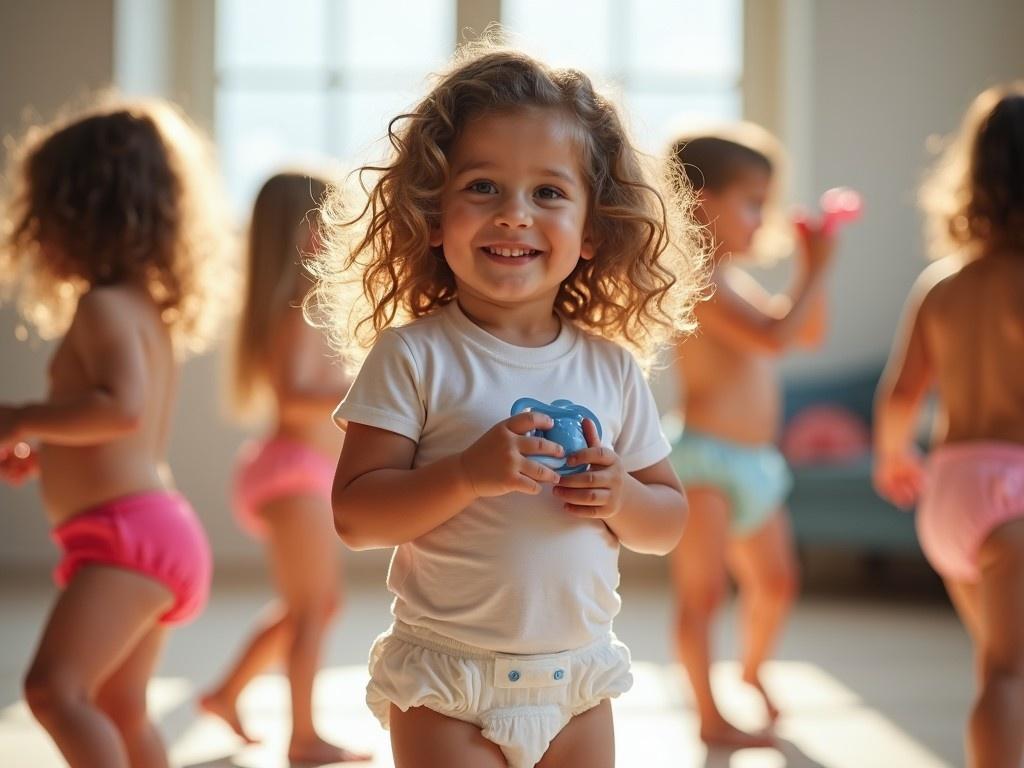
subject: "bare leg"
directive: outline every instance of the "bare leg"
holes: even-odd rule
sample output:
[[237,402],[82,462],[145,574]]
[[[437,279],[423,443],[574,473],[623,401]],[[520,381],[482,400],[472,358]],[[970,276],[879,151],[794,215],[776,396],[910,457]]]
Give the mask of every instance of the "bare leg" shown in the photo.
[[604,700],[597,706],[573,718],[553,740],[537,768],[615,768],[615,748],[612,709],[609,700]]
[[739,748],[768,746],[774,743],[771,736],[750,734],[738,729],[726,720],[715,703],[710,681],[710,635],[712,622],[725,595],[726,587],[725,561],[729,526],[728,502],[719,491],[708,488],[687,488],[689,516],[682,540],[672,554],[672,571],[676,612],[675,623],[677,652],[687,671],[693,690],[700,720],[700,737],[706,744]]
[[292,631],[287,611],[283,604],[275,602],[267,606],[256,627],[238,658],[222,681],[213,689],[200,698],[200,705],[203,710],[219,717],[239,736],[247,743],[254,743],[258,741],[247,734],[242,725],[237,710],[237,701],[242,692],[251,680],[283,657]]
[[339,600],[341,569],[339,544],[333,528],[332,517],[323,500],[317,497],[293,497],[267,505],[264,514],[268,529],[268,542],[275,581],[287,608],[291,631],[285,657],[285,664],[291,692],[292,732],[288,756],[293,761],[316,763],[370,760],[370,755],[354,753],[323,740],[316,732],[313,719],[313,692],[323,639]]
[[982,678],[982,662],[980,652],[982,638],[983,622],[980,588],[978,584],[954,581],[946,579],[944,583],[957,614],[963,623],[972,642],[975,654],[975,674],[980,688]]
[[109,717],[95,705],[94,698],[101,684],[116,671],[174,601],[167,588],[153,580],[127,570],[101,566],[89,566],[80,570],[56,602],[25,680],[25,698],[33,714],[48,732],[72,768],[127,768],[131,765],[128,751],[121,735]]
[[398,707],[392,705],[390,712],[390,731],[395,768],[507,768],[507,763],[499,747],[483,737],[480,728],[472,724],[442,715],[425,707],[414,707],[403,713]]
[[120,666],[103,684],[96,699],[97,706],[107,715],[121,734],[132,768],[168,768],[166,749],[158,730],[148,717],[146,701],[147,686],[156,666],[167,635],[167,628],[159,624],[154,626],[139,642]]
[[1019,768],[1024,751],[1024,519],[1017,519],[996,529],[982,545],[979,558],[982,571],[979,594],[981,598],[982,638],[980,649],[981,688],[969,721],[969,764],[974,768]]
[[738,584],[741,598],[741,619],[743,628],[744,648],[742,663],[743,680],[754,687],[764,700],[769,720],[774,723],[780,713],[767,693],[760,677],[761,666],[771,654],[798,591],[798,569],[788,518],[781,509],[753,534],[733,540],[730,546],[729,559]]

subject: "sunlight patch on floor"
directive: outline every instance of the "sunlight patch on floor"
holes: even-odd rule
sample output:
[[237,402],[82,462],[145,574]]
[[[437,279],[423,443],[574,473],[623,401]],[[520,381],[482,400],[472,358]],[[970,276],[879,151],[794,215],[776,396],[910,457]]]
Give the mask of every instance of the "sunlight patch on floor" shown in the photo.
[[[697,738],[697,722],[680,667],[638,662],[634,664],[635,687],[615,703],[617,765],[621,768],[863,768],[871,767],[940,768],[947,765],[835,678],[813,664],[777,661],[766,668],[765,681],[785,714],[778,725],[779,749],[746,750],[737,752],[707,751]],[[246,727],[263,743],[243,748],[228,728],[214,718],[196,714],[193,685],[183,678],[158,678],[151,684],[150,701],[170,744],[173,764],[182,768],[287,768],[288,692],[284,677],[268,674],[253,681],[239,704]],[[367,678],[364,666],[325,668],[318,680],[315,703],[317,720],[325,736],[356,749],[375,752],[372,768],[391,766],[389,738],[366,709],[363,698]],[[43,732],[36,726],[22,701],[0,710],[0,734],[6,766],[54,767],[62,764]],[[764,725],[764,709],[757,695],[740,681],[736,663],[718,663],[713,669],[713,684],[724,714],[739,726],[754,730]]]

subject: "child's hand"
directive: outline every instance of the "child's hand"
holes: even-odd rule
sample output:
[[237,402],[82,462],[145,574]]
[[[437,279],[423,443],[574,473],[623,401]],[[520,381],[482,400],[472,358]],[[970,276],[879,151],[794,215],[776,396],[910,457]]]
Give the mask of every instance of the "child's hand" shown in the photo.
[[467,479],[477,497],[492,497],[514,492],[537,494],[541,491],[540,483],[556,483],[560,479],[558,473],[529,458],[532,455],[543,455],[561,458],[565,450],[558,444],[540,437],[527,436],[533,429],[550,429],[553,425],[551,418],[543,413],[528,411],[516,415],[496,425],[459,456]]
[[557,496],[565,501],[564,510],[570,513],[588,518],[607,519],[617,514],[621,510],[623,486],[626,474],[615,452],[601,445],[595,425],[588,419],[583,420],[583,431],[589,447],[572,455],[568,461],[569,465],[592,465],[588,471],[561,477],[553,491]]
[[912,450],[902,454],[878,457],[873,468],[873,483],[877,493],[895,505],[905,509],[912,508],[920,495],[924,479],[924,468],[921,456]]
[[807,273],[814,274],[828,266],[832,259],[834,253],[836,241],[834,233],[825,227],[823,221],[812,222],[807,219],[799,219],[796,224],[799,244],[798,252],[803,266]]
[[38,466],[37,453],[27,443],[19,442],[8,448],[0,448],[0,480],[12,485],[17,486],[34,477],[38,472]]

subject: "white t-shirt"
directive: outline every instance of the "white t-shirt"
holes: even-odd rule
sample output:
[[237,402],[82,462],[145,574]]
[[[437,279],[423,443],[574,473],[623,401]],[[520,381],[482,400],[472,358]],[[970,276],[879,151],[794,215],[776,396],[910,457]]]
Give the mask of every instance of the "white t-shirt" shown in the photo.
[[[613,448],[628,473],[648,467],[670,454],[651,392],[632,356],[617,344],[585,333],[566,320],[554,342],[538,348],[520,347],[502,341],[472,323],[454,301],[432,315],[382,333],[334,417],[342,427],[351,420],[406,436],[417,443],[413,467],[424,466],[466,449],[490,428],[509,417],[513,401],[528,396],[546,403],[566,398],[595,412],[603,428],[602,444]],[[499,652],[522,654],[549,653],[578,648],[607,633],[620,608],[617,540],[602,521],[578,518],[565,512],[547,484],[538,496],[519,493],[479,499],[432,531],[395,549],[388,575],[388,587],[394,595],[394,617],[461,642]]]

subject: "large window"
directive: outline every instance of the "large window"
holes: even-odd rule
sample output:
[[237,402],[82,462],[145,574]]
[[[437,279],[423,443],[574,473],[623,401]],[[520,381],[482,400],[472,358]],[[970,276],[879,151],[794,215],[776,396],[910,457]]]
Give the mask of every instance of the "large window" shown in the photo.
[[[332,161],[347,169],[382,154],[387,121],[422,95],[426,76],[444,64],[455,48],[457,4],[473,4],[473,0],[218,0],[216,17],[215,88],[216,135],[232,200],[238,212],[244,214],[263,179],[284,163]],[[502,0],[491,3],[510,35],[510,41],[554,64],[582,68],[621,102],[640,148],[658,153],[679,124],[741,117],[742,0]]]
[[660,152],[678,127],[705,122],[740,118],[741,98],[743,0],[546,0],[502,0],[502,22],[512,34],[512,41],[555,65],[579,67],[612,91],[624,108],[638,145],[648,152]]
[[218,0],[216,22],[216,137],[231,198],[239,214],[246,210],[263,180],[283,164],[333,160],[348,168],[375,155],[374,142],[385,134],[387,121],[414,102],[423,91],[425,76],[445,62],[454,48],[455,26],[454,0],[224,0]]

